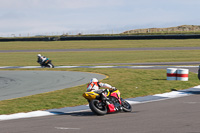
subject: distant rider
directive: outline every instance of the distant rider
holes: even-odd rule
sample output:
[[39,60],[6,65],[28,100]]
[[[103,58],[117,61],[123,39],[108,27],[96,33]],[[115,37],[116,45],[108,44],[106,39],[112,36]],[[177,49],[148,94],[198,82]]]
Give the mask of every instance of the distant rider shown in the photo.
[[90,81],[90,82],[87,86],[87,92],[92,91],[93,91],[101,95],[103,100],[104,100],[108,99],[103,95],[102,94],[105,89],[100,89],[100,87],[102,87],[108,89],[110,90],[108,91],[112,91],[116,90],[116,88],[111,86],[112,85],[110,85],[106,83],[99,82],[96,78],[92,78]]
[[42,54],[38,54],[37,56],[38,58],[37,62],[42,66],[44,66],[45,61],[49,58],[45,58],[47,57],[40,55]]

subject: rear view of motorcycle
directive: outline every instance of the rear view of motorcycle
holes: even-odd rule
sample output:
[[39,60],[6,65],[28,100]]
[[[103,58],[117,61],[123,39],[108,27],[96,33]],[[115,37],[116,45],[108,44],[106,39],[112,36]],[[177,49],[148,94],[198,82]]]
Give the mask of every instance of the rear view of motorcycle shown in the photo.
[[37,57],[38,57],[37,61],[41,66],[41,67],[45,68],[44,67],[50,68],[54,68],[54,65],[53,65],[51,60],[50,59],[46,57],[41,55],[42,54],[38,54]]
[[50,68],[54,68],[54,65],[53,65],[51,60],[47,59],[49,60],[46,60],[43,64],[44,67]]
[[[89,106],[92,111],[93,112],[98,115],[104,115],[108,113],[118,112],[122,111],[127,112],[131,112],[132,110],[132,108],[130,104],[125,100],[120,97],[120,92],[121,91],[117,90],[111,92],[106,90],[101,93],[100,94],[93,91],[83,93],[83,97],[87,99],[89,103]],[[104,95],[104,98],[102,98],[102,95]]]

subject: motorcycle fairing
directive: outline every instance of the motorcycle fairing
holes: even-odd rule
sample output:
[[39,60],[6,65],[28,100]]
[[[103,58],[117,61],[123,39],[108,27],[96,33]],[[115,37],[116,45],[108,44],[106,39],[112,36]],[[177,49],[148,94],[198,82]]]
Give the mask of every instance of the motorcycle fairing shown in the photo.
[[90,92],[85,92],[83,95],[84,98],[91,100],[96,99],[98,97],[100,97],[100,95],[92,91]]
[[119,101],[121,105],[121,101],[120,94],[119,90],[117,90],[113,92],[109,95],[115,97],[119,100]]
[[108,107],[108,113],[111,113],[116,111],[115,108],[116,107],[112,104],[109,104]]

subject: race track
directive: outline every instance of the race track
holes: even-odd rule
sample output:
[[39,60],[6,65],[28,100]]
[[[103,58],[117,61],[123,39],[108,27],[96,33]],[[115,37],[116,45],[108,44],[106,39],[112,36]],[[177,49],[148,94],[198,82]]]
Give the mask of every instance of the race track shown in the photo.
[[93,73],[78,72],[66,71],[0,71],[0,86],[1,84],[0,93],[0,100],[5,100],[9,99],[22,97],[41,93],[53,91],[61,89],[68,88],[88,83],[89,82],[91,78],[95,77],[99,79],[100,80],[106,78],[106,77],[107,76]]
[[199,95],[192,95],[190,96],[184,97],[159,101],[140,104],[133,105],[133,111],[130,113],[116,113],[103,116],[97,116],[93,114],[90,110],[83,112],[78,112],[68,113],[63,115],[59,115],[40,117],[33,118],[12,120],[4,121],[0,121],[0,129],[2,133],[57,133],[103,133],[101,132],[110,133],[200,133],[200,119],[199,114],[200,106],[200,99]]

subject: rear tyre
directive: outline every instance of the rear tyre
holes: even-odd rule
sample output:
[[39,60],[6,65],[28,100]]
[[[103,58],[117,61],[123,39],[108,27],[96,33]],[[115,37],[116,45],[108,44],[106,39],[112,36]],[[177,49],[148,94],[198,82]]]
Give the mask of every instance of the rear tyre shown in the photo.
[[50,68],[54,68],[54,65],[50,63],[49,63],[46,65]]
[[131,112],[132,111],[132,107],[127,101],[122,99],[121,101],[122,103],[122,108],[124,112]]
[[95,114],[100,115],[105,115],[107,112],[107,108],[104,103],[103,103],[98,100],[94,99],[95,100],[90,101],[89,106],[90,108]]

